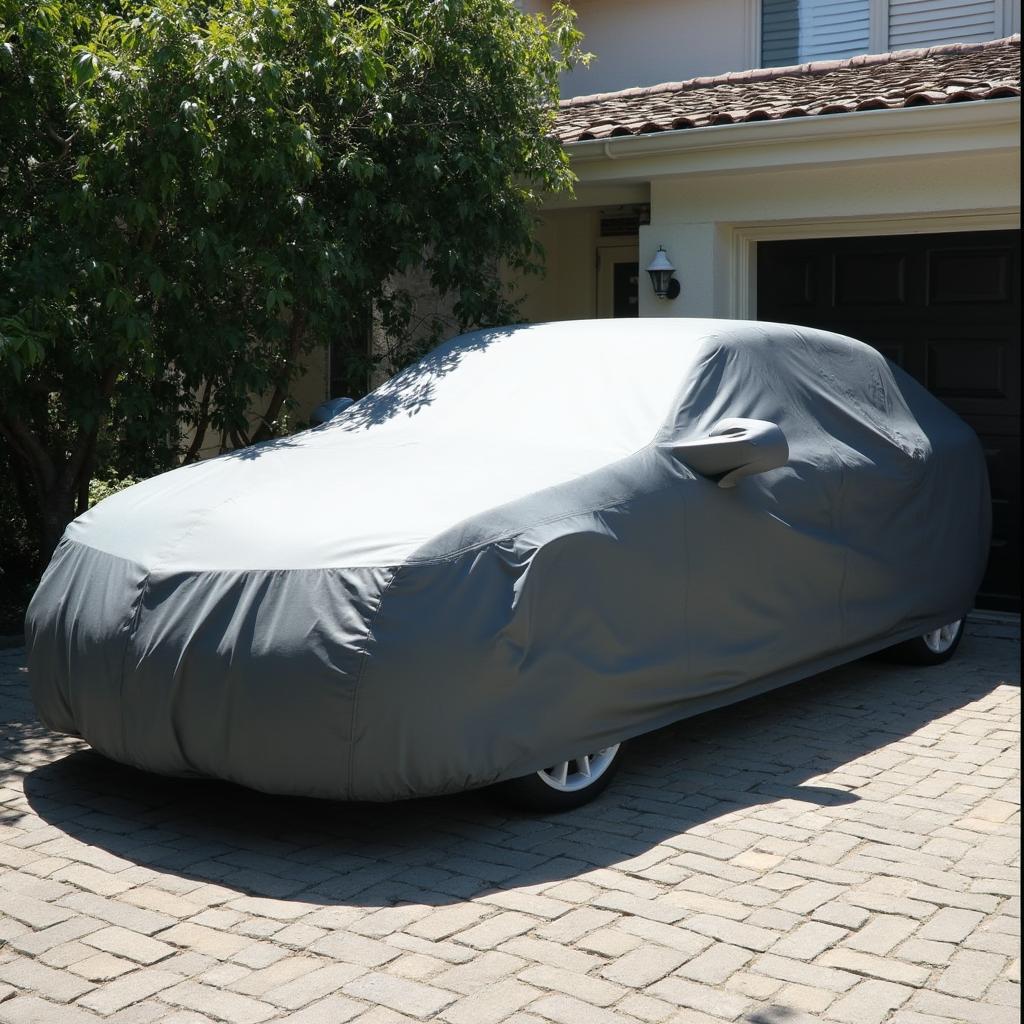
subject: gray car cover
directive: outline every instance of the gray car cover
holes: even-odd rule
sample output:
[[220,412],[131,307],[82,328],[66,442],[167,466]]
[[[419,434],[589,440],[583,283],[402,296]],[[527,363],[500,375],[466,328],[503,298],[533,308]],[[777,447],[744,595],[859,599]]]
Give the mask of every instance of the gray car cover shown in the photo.
[[[481,331],[454,339],[318,428],[166,473],[108,498],[69,525],[26,616],[33,699],[48,727],[82,737],[106,756],[157,773],[220,777],[265,791],[357,800],[384,800],[458,790],[515,777],[813,673],[958,619],[971,607],[988,553],[989,493],[983,456],[973,431],[915,382],[862,342],[805,328],[735,321],[651,319],[557,323]],[[719,486],[685,461],[723,419],[755,419],[780,426],[790,449],[787,464]]]

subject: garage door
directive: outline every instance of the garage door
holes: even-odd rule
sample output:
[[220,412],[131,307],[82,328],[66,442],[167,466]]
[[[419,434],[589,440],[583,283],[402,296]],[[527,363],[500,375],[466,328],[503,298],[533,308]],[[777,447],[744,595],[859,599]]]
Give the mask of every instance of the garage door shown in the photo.
[[1013,609],[1020,608],[1020,521],[1019,434],[1021,404],[1020,327],[1020,237],[1015,231],[836,239],[817,239],[758,243],[758,317],[764,320],[808,325],[847,334],[872,344],[914,376],[976,429],[986,451],[993,494],[993,541],[991,555],[979,602],[982,607]]

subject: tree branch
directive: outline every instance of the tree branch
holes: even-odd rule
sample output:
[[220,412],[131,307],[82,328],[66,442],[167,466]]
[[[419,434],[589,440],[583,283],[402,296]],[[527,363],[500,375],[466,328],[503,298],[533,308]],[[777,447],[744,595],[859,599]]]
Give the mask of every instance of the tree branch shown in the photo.
[[[64,469],[64,482],[66,487],[77,495],[80,504],[83,487],[87,487],[94,467],[96,444],[100,428],[104,420],[103,415],[98,415],[96,423],[89,431],[79,431],[71,456]],[[111,365],[104,372],[100,381],[100,393],[104,399],[109,400],[113,393],[118,374],[117,366]]]

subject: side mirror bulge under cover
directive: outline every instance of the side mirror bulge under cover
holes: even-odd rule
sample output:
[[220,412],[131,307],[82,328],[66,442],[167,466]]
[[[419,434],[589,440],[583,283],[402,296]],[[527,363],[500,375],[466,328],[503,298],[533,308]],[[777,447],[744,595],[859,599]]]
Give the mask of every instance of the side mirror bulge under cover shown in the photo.
[[701,475],[717,480],[718,486],[724,488],[734,487],[739,479],[783,466],[789,461],[789,448],[784,433],[778,425],[764,420],[736,418],[726,418],[719,421],[704,438],[672,444],[673,455]]

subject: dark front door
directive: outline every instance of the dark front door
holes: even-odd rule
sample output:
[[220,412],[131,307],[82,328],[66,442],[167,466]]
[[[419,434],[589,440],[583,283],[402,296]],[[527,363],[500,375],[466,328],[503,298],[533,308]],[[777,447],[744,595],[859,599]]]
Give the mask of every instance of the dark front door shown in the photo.
[[846,334],[870,343],[928,387],[977,431],[987,455],[993,498],[993,537],[991,557],[978,603],[985,607],[1015,609],[1020,607],[1020,521],[1019,432],[1021,407],[1020,322],[1020,236],[1014,230],[883,237],[815,239],[759,243],[757,257],[758,319],[812,326]]

